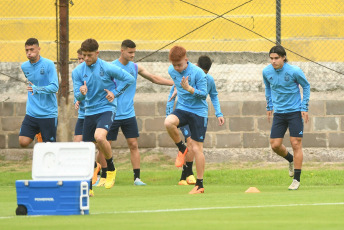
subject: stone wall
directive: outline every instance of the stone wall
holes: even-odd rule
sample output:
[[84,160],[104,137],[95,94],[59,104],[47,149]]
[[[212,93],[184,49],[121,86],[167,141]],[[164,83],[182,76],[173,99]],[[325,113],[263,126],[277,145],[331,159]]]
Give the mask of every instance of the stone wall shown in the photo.
[[[279,159],[269,150],[269,136],[271,125],[267,121],[266,116],[264,95],[260,93],[246,95],[239,93],[234,93],[227,95],[221,94],[220,101],[225,120],[224,126],[218,126],[212,105],[210,104],[208,128],[204,145],[207,158],[213,161],[234,160],[244,160],[249,161],[264,160],[275,161]],[[313,93],[310,102],[310,122],[305,124],[303,144],[305,151],[305,158],[310,160],[331,161],[344,161],[344,98],[340,95],[341,100],[332,94]],[[137,94],[135,98],[135,107],[140,134],[139,141],[141,152],[150,151],[160,151],[174,157],[176,149],[174,144],[169,137],[163,125],[165,116],[166,94],[156,94],[153,98],[151,94]],[[25,102],[0,102],[0,159],[22,159],[31,157],[33,144],[27,149],[20,149],[18,138],[21,123],[25,115]],[[67,108],[73,115],[67,120],[59,122],[59,127],[69,127],[67,140],[71,142],[78,112],[73,111],[73,106],[69,104]],[[118,140],[111,144],[115,152],[128,151],[124,136],[120,134]],[[283,143],[290,149],[288,132]],[[64,131],[58,128],[58,133]],[[65,126],[60,126],[62,122]]]

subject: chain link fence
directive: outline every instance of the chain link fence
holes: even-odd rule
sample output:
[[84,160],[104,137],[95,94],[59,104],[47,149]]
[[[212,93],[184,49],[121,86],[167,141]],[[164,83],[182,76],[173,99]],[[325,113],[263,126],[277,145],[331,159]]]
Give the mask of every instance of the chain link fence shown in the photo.
[[[101,58],[111,61],[119,57],[120,43],[125,39],[134,40],[137,46],[136,61],[140,62],[151,72],[167,77],[168,57],[168,50],[175,45],[182,45],[188,50],[190,61],[196,62],[199,55],[207,53],[214,61],[210,74],[214,76],[219,92],[259,92],[263,90],[261,71],[269,63],[267,51],[279,40],[287,51],[288,60],[302,68],[310,82],[312,91],[330,91],[343,89],[344,73],[344,29],[344,0],[290,0],[286,1],[244,0],[172,0],[69,0],[69,56],[71,61],[75,60],[77,50],[85,39],[93,37],[100,43]],[[15,62],[19,63],[27,60],[24,51],[24,44],[27,38],[36,37],[40,41],[41,55],[54,61],[58,60],[58,10],[59,0],[1,0],[0,5],[0,71],[8,75],[16,76],[8,66]],[[138,83],[138,92],[149,92],[168,91],[168,89],[156,86],[145,87]],[[2,75],[1,84],[6,83]]]

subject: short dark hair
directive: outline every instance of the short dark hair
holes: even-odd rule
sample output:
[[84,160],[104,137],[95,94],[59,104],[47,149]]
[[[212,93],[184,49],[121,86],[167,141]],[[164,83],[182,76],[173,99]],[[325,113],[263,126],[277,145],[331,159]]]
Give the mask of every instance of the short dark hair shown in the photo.
[[81,45],[81,51],[88,52],[93,52],[97,51],[99,47],[98,43],[95,39],[89,38],[90,39],[86,39]]
[[80,56],[82,53],[82,51],[80,47],[77,51],[77,52]]
[[39,46],[39,43],[37,39],[35,38],[31,38],[27,39],[27,41],[25,42],[25,46],[30,46],[35,45]]
[[136,44],[131,40],[127,39],[123,41],[121,45],[121,48],[136,48]]
[[275,53],[279,55],[277,56],[284,57],[285,57],[285,58],[284,62],[288,62],[287,58],[286,57],[286,52],[284,48],[282,46],[278,45],[273,47],[272,47],[269,52],[269,56],[271,53]]
[[201,55],[203,56],[200,56],[197,62],[197,65],[202,69],[208,71],[210,70],[212,63],[211,59],[207,56],[205,55]]

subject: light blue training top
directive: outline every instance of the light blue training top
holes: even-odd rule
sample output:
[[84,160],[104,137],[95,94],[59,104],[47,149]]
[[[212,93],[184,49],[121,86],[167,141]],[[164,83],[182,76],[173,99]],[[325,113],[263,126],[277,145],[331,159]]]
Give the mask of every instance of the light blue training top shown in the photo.
[[[121,120],[130,118],[135,116],[134,102],[134,98],[136,91],[136,86],[138,71],[138,67],[135,63],[130,61],[127,65],[124,65],[117,59],[111,63],[115,65],[131,74],[135,79],[134,83],[130,85],[122,95],[117,99],[118,101],[117,111],[116,113],[115,120]],[[126,84],[127,84],[127,82],[120,80],[116,80],[117,87],[120,87]]]
[[[79,101],[85,100],[85,116],[88,116],[105,112],[110,111],[116,113],[117,99],[129,86],[135,82],[134,77],[124,70],[103,60],[99,58],[93,65],[87,66],[85,61],[75,68],[72,73],[74,94],[75,99]],[[107,92],[103,89],[106,89],[114,93],[115,99],[110,103],[106,98]],[[80,87],[83,85],[85,80],[88,90],[85,96],[80,93]],[[125,85],[119,86],[116,87],[115,81],[119,80],[127,82]]]
[[[287,113],[299,111],[308,111],[308,106],[310,95],[310,85],[305,76],[303,72],[299,67],[285,63],[281,69],[274,69],[271,64],[263,69],[263,78],[265,86],[265,93],[267,104],[267,110],[270,111],[274,110],[275,113]],[[301,95],[299,85],[301,85],[303,89],[303,98],[301,101]]]
[[40,56],[39,62],[33,63],[29,61],[24,62],[21,66],[21,68],[25,76],[32,84],[33,92],[28,92],[28,97],[26,105],[26,114],[32,117],[39,118],[57,118],[58,114],[58,107],[56,95],[59,87],[57,73],[54,63],[50,60]]
[[[177,88],[178,102],[175,109],[178,109],[190,112],[202,117],[208,117],[208,105],[206,101],[207,93],[207,79],[206,74],[202,71],[204,70],[189,62],[187,68],[180,73],[174,69],[173,65],[169,65],[168,72],[174,82],[175,87]],[[189,85],[195,89],[194,94],[192,94],[186,90],[182,88],[181,84],[180,84],[183,76],[188,78]]]
[[[218,92],[217,92],[215,83],[214,79],[211,75],[207,74],[206,73],[207,81],[207,92],[211,99],[215,112],[216,117],[223,117],[223,115],[221,111],[220,105],[218,97]],[[174,91],[174,86],[172,86],[168,99],[166,106],[166,116],[168,116],[173,110],[174,105],[175,101],[175,98],[174,98],[170,101],[169,101]]]

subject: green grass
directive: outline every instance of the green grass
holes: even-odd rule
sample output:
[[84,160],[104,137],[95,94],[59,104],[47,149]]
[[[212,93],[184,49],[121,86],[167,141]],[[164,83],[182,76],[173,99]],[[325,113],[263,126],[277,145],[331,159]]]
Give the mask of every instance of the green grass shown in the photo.
[[[280,229],[344,229],[344,174],[343,165],[339,164],[330,165],[322,164],[306,164],[302,173],[301,188],[297,191],[288,191],[287,188],[292,181],[288,176],[287,166],[283,164],[244,163],[238,164],[207,164],[205,176],[205,194],[197,195],[188,195],[193,186],[176,186],[181,171],[173,167],[173,161],[158,155],[157,160],[148,162],[142,161],[142,178],[148,185],[144,187],[136,187],[132,185],[132,174],[128,158],[124,158],[117,163],[118,172],[115,186],[111,189],[95,188],[95,197],[90,198],[90,215],[80,216],[15,216],[16,202],[15,179],[31,179],[30,162],[16,165],[4,162],[0,163],[0,229],[109,229],[211,229]],[[257,187],[262,193],[245,193],[246,189],[253,186]],[[154,154],[146,157],[154,158]]]

